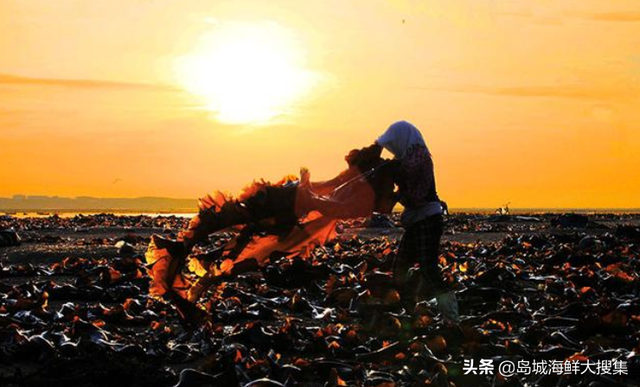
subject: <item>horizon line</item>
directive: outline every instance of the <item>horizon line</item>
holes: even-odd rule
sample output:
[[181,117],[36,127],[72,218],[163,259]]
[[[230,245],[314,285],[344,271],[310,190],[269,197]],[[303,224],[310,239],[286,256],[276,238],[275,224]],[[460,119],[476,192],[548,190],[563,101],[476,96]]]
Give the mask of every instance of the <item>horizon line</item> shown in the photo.
[[[101,200],[121,200],[125,201],[142,200],[190,201],[197,202],[198,197],[184,198],[175,197],[155,196],[119,197],[76,196],[60,196],[38,195],[16,194],[10,196],[0,196],[0,201],[57,200],[80,200],[84,199]],[[510,205],[509,209],[518,211],[527,210],[580,210],[584,211],[593,210],[613,210],[617,211],[632,210],[636,211],[640,210],[640,206],[527,206],[519,207]],[[122,210],[116,206],[103,208],[80,207],[58,208],[45,206],[41,208],[26,208],[18,206],[14,207],[0,207],[0,212],[12,211],[15,212],[23,212],[23,210],[34,211],[74,211],[111,210]],[[491,206],[450,206],[449,208],[456,211],[465,210],[478,211],[495,210],[501,208],[501,204]],[[154,208],[154,206],[148,207],[141,205],[140,208],[134,210],[143,210],[146,208]],[[130,208],[122,208],[130,212]],[[198,208],[195,203],[193,208]]]

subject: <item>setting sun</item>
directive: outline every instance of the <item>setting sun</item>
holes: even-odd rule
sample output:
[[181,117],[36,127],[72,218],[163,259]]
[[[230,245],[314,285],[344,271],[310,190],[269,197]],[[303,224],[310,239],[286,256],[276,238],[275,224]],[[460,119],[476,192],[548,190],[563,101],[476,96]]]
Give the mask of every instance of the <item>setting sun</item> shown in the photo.
[[230,124],[265,124],[279,116],[290,112],[293,104],[309,90],[314,81],[313,74],[302,67],[302,54],[291,34],[274,23],[250,24],[223,24],[212,22],[213,29],[210,33],[202,37],[192,52],[178,61],[178,75],[185,88],[203,100],[203,107],[214,113],[218,121]]

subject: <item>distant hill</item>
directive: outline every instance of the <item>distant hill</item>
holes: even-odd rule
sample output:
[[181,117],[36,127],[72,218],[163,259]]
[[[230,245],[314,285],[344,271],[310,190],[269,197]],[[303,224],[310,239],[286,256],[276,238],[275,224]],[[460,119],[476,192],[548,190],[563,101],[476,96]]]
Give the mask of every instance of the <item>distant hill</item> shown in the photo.
[[28,212],[44,211],[75,212],[108,211],[115,212],[119,211],[128,212],[193,212],[197,210],[197,199],[183,199],[156,197],[122,198],[68,197],[46,196],[35,196],[15,195],[10,198],[4,198],[0,197],[0,212]]

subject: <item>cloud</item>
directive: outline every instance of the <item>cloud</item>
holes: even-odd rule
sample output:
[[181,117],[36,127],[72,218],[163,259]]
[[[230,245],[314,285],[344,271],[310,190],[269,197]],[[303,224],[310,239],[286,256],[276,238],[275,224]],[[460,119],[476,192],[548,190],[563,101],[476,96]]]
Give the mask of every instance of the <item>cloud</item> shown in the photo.
[[597,21],[618,22],[640,22],[640,12],[619,12],[597,13],[574,13],[569,14],[568,16],[581,19]]
[[568,11],[557,13],[540,14],[529,10],[507,10],[494,13],[499,16],[530,19],[532,23],[536,24],[553,25],[562,25],[566,19],[577,19],[600,22],[624,22],[629,23],[640,22],[640,12],[592,12]]
[[531,85],[515,86],[485,86],[469,85],[467,86],[443,87],[413,87],[413,89],[449,92],[483,94],[488,95],[512,97],[549,98],[583,99],[592,100],[633,97],[638,96],[637,90],[626,88],[600,88],[569,85],[535,86]]
[[19,76],[10,74],[4,74],[0,73],[0,85],[6,84],[29,85],[52,86],[91,88],[141,89],[154,90],[174,90],[173,87],[165,85],[127,82],[122,82],[99,80],[71,79],[40,78]]
[[520,11],[506,11],[496,12],[495,15],[500,17],[517,18],[521,18],[528,19],[532,24],[546,26],[560,26],[564,25],[564,20],[561,16],[545,14],[539,14],[526,10],[522,10]]

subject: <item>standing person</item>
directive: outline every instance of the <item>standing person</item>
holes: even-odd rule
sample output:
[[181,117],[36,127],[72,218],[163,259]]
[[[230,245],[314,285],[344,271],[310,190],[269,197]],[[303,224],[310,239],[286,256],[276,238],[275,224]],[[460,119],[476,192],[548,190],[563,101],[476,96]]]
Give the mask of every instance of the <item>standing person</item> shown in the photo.
[[377,146],[384,148],[391,152],[399,162],[397,169],[396,183],[399,189],[399,201],[404,207],[401,217],[401,222],[405,229],[397,255],[394,275],[399,284],[403,301],[414,301],[412,294],[415,290],[408,280],[408,271],[416,262],[420,265],[419,272],[425,280],[427,293],[435,297],[444,319],[455,322],[459,321],[458,304],[454,292],[445,280],[438,264],[440,240],[443,232],[443,205],[437,195],[432,157],[420,131],[408,121],[400,121],[391,125],[376,141]]

